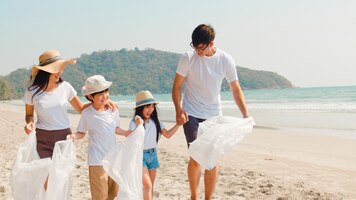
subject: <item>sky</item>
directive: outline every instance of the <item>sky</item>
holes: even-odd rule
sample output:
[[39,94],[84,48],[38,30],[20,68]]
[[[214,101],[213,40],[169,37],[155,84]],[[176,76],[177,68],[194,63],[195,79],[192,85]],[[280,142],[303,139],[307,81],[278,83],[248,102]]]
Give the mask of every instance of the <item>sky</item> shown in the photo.
[[352,0],[227,0],[220,1],[214,0],[181,0],[177,1],[159,0],[63,0],[59,1],[47,0],[0,0],[0,75],[6,75],[18,68],[27,68],[38,63],[38,56],[46,50],[55,49],[60,51],[63,58],[76,58],[83,54],[89,54],[95,51],[108,50],[133,49],[137,47],[142,50],[148,48],[178,53],[192,50],[189,44],[191,40],[191,34],[195,27],[203,23],[211,24],[216,31],[215,46],[232,55],[237,65],[256,70],[262,70],[275,72],[289,79],[297,87],[315,87],[356,85],[356,1]]

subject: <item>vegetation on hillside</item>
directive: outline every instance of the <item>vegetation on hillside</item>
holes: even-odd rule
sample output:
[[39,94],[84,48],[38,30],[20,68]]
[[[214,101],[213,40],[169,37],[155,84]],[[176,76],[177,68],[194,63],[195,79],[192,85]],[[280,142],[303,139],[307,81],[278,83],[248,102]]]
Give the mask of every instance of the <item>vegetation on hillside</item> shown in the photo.
[[[170,93],[174,78],[176,69],[180,54],[150,49],[140,50],[136,48],[132,50],[123,49],[116,51],[98,51],[91,54],[84,54],[77,58],[77,64],[67,68],[63,75],[63,79],[71,83],[78,92],[79,96],[82,87],[87,77],[97,74],[101,74],[108,80],[114,82],[110,89],[111,94],[134,94],[139,91],[144,90],[149,90],[153,93]],[[237,67],[240,83],[243,89],[273,89],[294,87],[290,81],[274,72],[262,71],[253,70],[241,67]],[[8,81],[12,87],[4,86],[7,96],[9,96],[10,91],[17,97],[22,95],[28,83],[30,73],[30,69],[18,69],[12,72],[4,78]],[[221,90],[227,90],[230,88],[225,80]]]

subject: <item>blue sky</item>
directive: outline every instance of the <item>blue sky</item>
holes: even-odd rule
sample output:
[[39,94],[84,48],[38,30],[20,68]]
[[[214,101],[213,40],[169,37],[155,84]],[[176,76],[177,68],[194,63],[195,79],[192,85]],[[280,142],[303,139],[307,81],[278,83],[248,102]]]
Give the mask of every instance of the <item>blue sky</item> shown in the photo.
[[356,1],[350,0],[228,0],[221,1],[211,0],[174,1],[160,0],[145,0],[132,1],[110,0],[95,1],[91,0],[65,0],[59,1],[29,0],[1,0],[0,5],[0,75],[5,75],[19,68],[27,68],[38,62],[38,56],[44,51],[50,49],[58,49],[64,58],[77,57],[84,53],[90,53],[101,50],[118,50],[123,48],[132,49],[136,47],[140,49],[151,48],[178,53],[182,53],[191,49],[189,45],[191,33],[196,26],[202,23],[209,23],[213,25],[216,31],[215,47],[220,48],[232,55],[237,65],[252,69],[273,71],[286,77],[296,85],[302,87],[356,85]]

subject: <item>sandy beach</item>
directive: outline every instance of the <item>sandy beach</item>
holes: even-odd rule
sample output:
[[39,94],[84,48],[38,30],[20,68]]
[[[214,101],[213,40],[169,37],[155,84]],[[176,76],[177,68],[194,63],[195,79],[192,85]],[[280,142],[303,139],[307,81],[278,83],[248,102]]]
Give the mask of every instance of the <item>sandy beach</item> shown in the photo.
[[[258,127],[249,134],[219,163],[220,171],[214,199],[274,199],[278,200],[297,199],[356,199],[356,139],[337,137],[331,134],[323,134],[308,133],[308,130],[303,131],[288,129],[270,129]],[[155,199],[189,199],[189,187],[186,172],[186,165],[188,158],[186,145],[182,127],[170,140],[162,138],[159,144],[158,151],[161,167],[158,171],[155,183],[155,189],[154,193]],[[1,150],[0,155],[1,162],[0,167],[1,172],[0,179],[0,199],[12,199],[9,181],[9,177],[11,170],[11,165],[15,158],[18,145],[28,137],[23,133],[24,119],[24,107],[5,102],[0,102],[0,131],[1,137],[0,146]],[[72,199],[90,199],[87,165],[87,139],[75,142],[77,154],[76,168],[73,176]],[[79,119],[79,114],[69,114],[72,126],[74,132]],[[129,118],[121,118],[121,124],[124,129],[128,128]],[[172,123],[165,123],[166,127],[172,127]],[[201,187],[201,197],[203,196],[203,187]],[[124,138],[118,137],[118,143]],[[256,111],[256,116],[263,115]],[[203,179],[201,179],[201,186],[203,185]]]

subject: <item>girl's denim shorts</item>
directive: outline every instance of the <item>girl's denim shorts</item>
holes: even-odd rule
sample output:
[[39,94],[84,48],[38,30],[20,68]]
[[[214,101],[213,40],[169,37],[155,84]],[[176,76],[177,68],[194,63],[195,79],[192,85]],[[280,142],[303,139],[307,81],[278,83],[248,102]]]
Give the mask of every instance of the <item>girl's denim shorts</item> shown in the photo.
[[158,162],[157,149],[155,148],[151,148],[153,149],[149,149],[143,150],[143,167],[145,167],[149,170],[156,169],[160,167],[159,160]]

